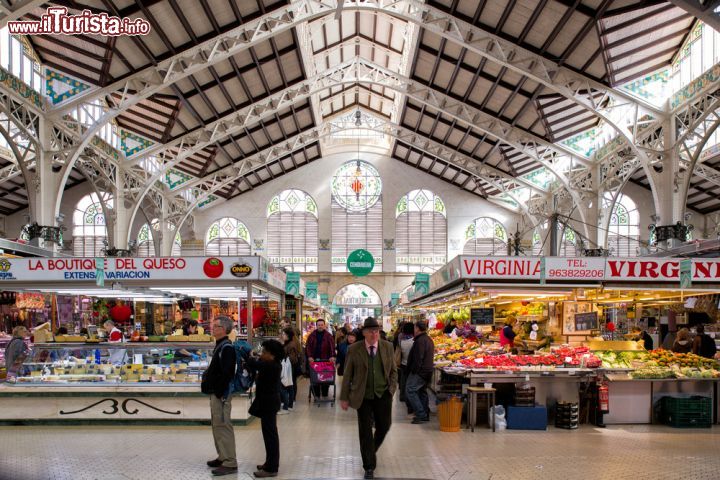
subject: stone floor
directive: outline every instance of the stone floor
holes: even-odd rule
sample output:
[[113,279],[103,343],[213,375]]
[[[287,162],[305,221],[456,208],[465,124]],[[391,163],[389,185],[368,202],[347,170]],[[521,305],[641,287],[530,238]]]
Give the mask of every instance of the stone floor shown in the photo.
[[[395,409],[395,423],[379,454],[378,478],[478,480],[523,479],[634,479],[720,479],[720,426],[709,429],[681,430],[658,426],[622,426],[599,429],[588,426],[572,431],[550,429],[546,432],[514,431],[493,432],[481,427],[474,432],[444,433],[439,431],[436,416],[427,425],[411,425],[400,409]],[[115,480],[164,479],[202,479],[211,477],[204,461],[215,456],[209,427],[72,427],[38,426],[34,427],[0,427],[0,480],[101,479]],[[280,479],[327,479],[362,478],[355,413],[342,411],[338,406],[309,406],[305,396],[294,413],[278,417],[281,440]],[[236,427],[237,449],[240,466],[238,475],[223,478],[249,479],[257,464],[265,459],[259,420],[244,427]]]

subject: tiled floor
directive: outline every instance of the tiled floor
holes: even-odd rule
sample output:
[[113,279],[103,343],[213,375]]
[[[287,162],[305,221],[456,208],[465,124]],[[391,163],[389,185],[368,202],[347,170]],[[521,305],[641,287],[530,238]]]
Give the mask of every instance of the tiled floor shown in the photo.
[[[597,429],[587,426],[575,431],[550,429],[546,432],[503,431],[494,434],[482,427],[471,432],[441,433],[435,417],[428,425],[411,425],[400,409],[395,409],[395,422],[379,454],[378,478],[475,480],[564,479],[669,479],[720,479],[720,429],[680,430],[657,426],[634,426]],[[209,427],[0,427],[0,480],[99,479],[117,480],[140,479],[202,479],[211,477],[204,461],[215,456]],[[280,479],[324,479],[363,478],[354,411],[344,412],[337,406],[309,407],[304,396],[295,412],[278,418],[281,441]],[[256,464],[265,460],[259,421],[245,427],[236,427],[237,447],[241,473],[226,478],[249,479]]]

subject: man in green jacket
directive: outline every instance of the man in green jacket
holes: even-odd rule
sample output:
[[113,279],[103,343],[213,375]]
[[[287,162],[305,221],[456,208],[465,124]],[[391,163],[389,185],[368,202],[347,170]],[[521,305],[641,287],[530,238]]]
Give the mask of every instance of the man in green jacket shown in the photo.
[[[365,479],[373,479],[376,466],[376,454],[391,426],[392,406],[392,399],[397,386],[397,371],[394,360],[393,344],[380,338],[380,326],[375,318],[369,317],[365,320],[362,330],[364,341],[359,341],[351,345],[348,349],[340,398],[342,410],[346,410],[351,407],[357,410],[360,443]],[[376,429],[373,435],[373,421]]]

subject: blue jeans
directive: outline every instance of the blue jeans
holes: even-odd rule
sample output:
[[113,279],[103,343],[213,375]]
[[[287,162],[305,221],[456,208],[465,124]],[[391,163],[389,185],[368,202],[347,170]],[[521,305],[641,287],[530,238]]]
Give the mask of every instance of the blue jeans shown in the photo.
[[290,395],[287,388],[281,384],[280,385],[280,395],[282,406],[281,408],[284,410],[288,410],[288,408],[292,406],[290,402]]
[[406,383],[406,400],[415,412],[416,418],[423,419],[429,418],[429,402],[428,395],[426,390],[427,386],[427,382],[417,374],[410,373],[407,378]]

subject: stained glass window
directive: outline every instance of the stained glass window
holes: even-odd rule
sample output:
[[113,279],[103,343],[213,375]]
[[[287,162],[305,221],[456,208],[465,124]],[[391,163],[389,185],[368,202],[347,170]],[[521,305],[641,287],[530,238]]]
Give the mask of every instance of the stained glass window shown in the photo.
[[316,272],[318,267],[318,217],[317,204],[311,196],[300,190],[293,189],[284,191],[272,198],[267,207],[267,254],[270,262],[277,266],[282,266],[291,271],[306,272]]
[[[621,193],[610,211],[610,222],[608,234],[608,248],[613,256],[627,257],[637,255],[639,246],[639,214],[634,201]],[[612,196],[608,193],[605,198],[605,204],[609,206],[609,204],[612,200]]]
[[250,237],[249,231],[245,225],[236,218],[228,217],[224,217],[211,224],[207,231],[205,245],[206,255],[211,256],[242,256],[251,254]]
[[348,211],[357,212],[364,211],[372,207],[380,198],[382,187],[382,183],[379,175],[376,169],[370,163],[360,160],[345,163],[336,172],[332,179],[331,188],[332,194],[337,203]]
[[382,271],[383,235],[382,224],[382,182],[376,169],[370,164],[360,159],[344,163],[336,172],[331,181],[332,240],[331,263],[333,272],[347,272],[347,258],[351,252],[357,249],[365,249],[373,255],[375,263],[374,272]]
[[175,257],[181,255],[181,249],[182,243],[181,236],[179,232],[178,231],[175,235],[173,243],[171,252],[171,256]]
[[146,222],[140,229],[137,236],[137,253],[138,257],[155,257],[156,255],[152,229],[157,230],[158,220],[153,220],[153,228]]
[[26,84],[39,93],[43,94],[43,69],[36,54],[33,50],[27,37],[11,35],[7,26],[4,26],[0,31],[0,66],[10,72]]
[[[102,256],[102,251],[105,246],[103,242],[107,239],[107,231],[105,218],[100,200],[96,194],[92,193],[82,198],[78,203],[73,214],[73,255],[80,257],[89,257]],[[108,208],[112,208],[113,204],[112,198],[108,198],[104,199],[105,204]]]
[[413,190],[401,198],[396,206],[396,233],[395,237],[396,255],[396,271],[403,272],[418,272],[433,271],[445,264],[447,260],[447,225],[445,204],[440,197],[428,190]]
[[545,252],[544,251],[544,246],[547,241],[546,236],[548,233],[548,221],[538,225],[534,230],[532,240],[532,256],[543,256]]
[[576,257],[581,255],[582,251],[578,234],[569,226],[558,222],[559,243],[558,256],[565,257]]
[[465,235],[465,242],[463,254],[470,255],[507,255],[507,234],[503,225],[495,219],[487,217],[481,217],[476,219],[466,228]]

